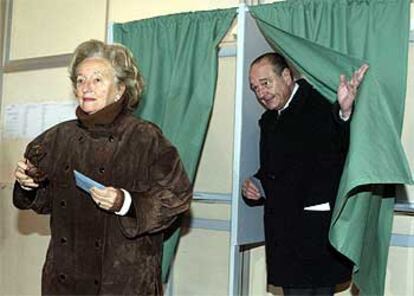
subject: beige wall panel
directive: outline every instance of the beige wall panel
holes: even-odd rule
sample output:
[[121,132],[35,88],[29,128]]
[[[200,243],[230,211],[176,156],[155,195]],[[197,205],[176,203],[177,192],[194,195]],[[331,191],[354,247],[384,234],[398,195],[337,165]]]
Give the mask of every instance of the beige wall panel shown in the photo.
[[106,20],[106,0],[35,0],[13,0],[13,8],[10,59],[20,59],[60,54],[71,53],[79,43],[92,38],[103,40],[105,37],[106,28],[105,24]]
[[26,103],[50,101],[66,101],[73,99],[73,95],[69,75],[67,68],[56,68],[43,70],[9,73],[4,75],[2,107],[8,104]]
[[207,203],[198,201],[193,201],[191,208],[191,214],[192,218],[213,219],[230,221],[231,217],[231,205],[229,204]]
[[393,296],[414,295],[414,267],[414,248],[396,247],[391,247],[389,254],[387,271],[385,293],[386,296]]
[[[414,236],[414,217],[411,215],[398,214],[394,214],[393,228],[392,233],[406,235],[410,235]],[[413,271],[414,269],[414,262],[412,262],[413,264]]]
[[16,165],[17,161],[21,159],[23,155],[25,147],[29,141],[24,139],[18,140],[11,140],[5,141],[7,140],[2,139],[0,143],[0,152],[1,150],[0,159],[0,182],[2,183],[9,184],[14,183],[14,172]]
[[217,87],[213,111],[206,140],[200,162],[195,183],[195,191],[202,192],[211,192],[230,193],[232,184],[232,168],[233,146],[234,95],[235,87],[235,58],[221,58],[219,61],[219,70]]
[[[387,270],[385,295],[389,296],[410,295],[414,295],[414,247],[403,247],[391,246],[389,253]],[[393,233],[396,234],[400,234],[414,236],[414,220],[412,215],[407,215],[397,214],[394,216]]]
[[[4,75],[3,92],[2,101],[0,131],[3,135],[4,127],[4,111],[6,106],[10,104],[17,104],[52,101],[59,102],[59,101],[66,102],[74,100],[68,75],[67,68],[56,68],[56,69],[33,71],[13,73]],[[0,145],[1,152],[0,157],[0,182],[7,183],[14,182],[13,173],[17,160],[21,159],[26,145],[31,139],[13,139],[2,138]]]
[[229,248],[230,236],[228,232],[204,230],[198,229],[191,229],[190,232],[183,236],[181,239],[173,271],[173,295],[186,296],[196,296],[200,295],[211,296],[224,296],[228,294],[228,276]]
[[168,0],[155,0],[151,1],[135,0],[110,0],[109,15],[109,20],[113,22],[125,22],[153,17],[157,16],[177,13],[191,11],[208,10],[233,7],[237,6],[239,2],[238,0],[178,0],[174,1]]
[[[259,247],[255,248],[250,251],[250,272],[249,291],[249,295],[272,295],[272,293],[267,293],[266,274],[265,249],[263,245]],[[275,287],[269,287],[269,290],[275,294],[273,295],[281,295],[282,293]]]
[[40,216],[31,211],[18,211],[12,204],[12,186],[8,186],[0,185],[0,210],[1,214],[0,223],[0,295],[40,295],[41,279],[41,272],[49,239],[49,220],[48,216]]

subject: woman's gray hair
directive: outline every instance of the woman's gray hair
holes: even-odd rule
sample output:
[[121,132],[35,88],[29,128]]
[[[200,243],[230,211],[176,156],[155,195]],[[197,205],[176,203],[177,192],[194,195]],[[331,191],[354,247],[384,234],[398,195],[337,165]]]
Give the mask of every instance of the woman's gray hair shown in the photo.
[[105,44],[104,42],[96,40],[90,40],[80,44],[75,50],[69,68],[70,78],[72,82],[72,86],[74,90],[76,89],[77,73],[77,68],[86,58],[102,58],[108,61],[113,67],[115,74],[117,83],[122,83],[127,87],[123,95],[128,103],[128,109],[131,111],[135,110],[138,105],[144,86],[143,78],[141,74],[130,50],[121,44]]

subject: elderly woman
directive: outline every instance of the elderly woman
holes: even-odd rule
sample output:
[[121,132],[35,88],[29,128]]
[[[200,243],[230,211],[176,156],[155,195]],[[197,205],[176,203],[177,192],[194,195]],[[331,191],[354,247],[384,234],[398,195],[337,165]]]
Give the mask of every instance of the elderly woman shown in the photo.
[[[122,45],[108,45],[98,41],[92,40],[80,44],[74,53],[69,70],[74,92],[79,102],[76,112],[77,120],[60,123],[40,135],[27,146],[24,159],[18,162],[15,173],[16,181],[13,198],[14,204],[18,209],[31,209],[41,214],[50,214],[51,237],[42,274],[42,294],[123,295],[162,295],[160,275],[163,230],[173,223],[176,217],[189,209],[192,189],[176,150],[163,136],[159,128],[155,125],[133,116],[131,112],[137,107],[143,84],[140,74],[130,52]],[[93,187],[88,193],[76,186],[74,169],[105,186],[100,189]]]

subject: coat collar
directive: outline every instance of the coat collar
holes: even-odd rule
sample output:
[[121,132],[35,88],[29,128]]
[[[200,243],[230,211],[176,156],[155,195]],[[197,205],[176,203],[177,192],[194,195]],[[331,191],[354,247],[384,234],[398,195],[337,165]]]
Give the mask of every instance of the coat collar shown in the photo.
[[276,110],[268,110],[264,113],[259,121],[259,125],[263,128],[267,129],[268,128],[272,129],[276,126],[276,122],[280,119],[291,114],[301,106],[304,105],[306,99],[306,95],[312,87],[305,79],[300,79],[296,81],[299,86],[295,94],[290,102],[288,107],[280,113]]
[[127,112],[126,100],[123,98],[117,102],[113,103],[109,105],[95,113],[90,115],[86,113],[78,106],[76,110],[76,115],[78,119],[79,125],[84,128],[92,130],[95,129],[103,128],[112,126],[113,124],[120,115]]

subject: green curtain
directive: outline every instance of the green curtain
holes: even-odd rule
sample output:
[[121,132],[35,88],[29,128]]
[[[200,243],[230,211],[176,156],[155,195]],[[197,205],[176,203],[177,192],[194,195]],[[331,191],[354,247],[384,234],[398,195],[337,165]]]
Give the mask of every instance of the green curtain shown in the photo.
[[340,185],[330,231],[330,240],[333,245],[355,263],[354,274],[354,281],[364,295],[380,295],[384,293],[385,274],[392,223],[394,202],[393,184],[413,184],[412,177],[400,139],[406,90],[410,5],[408,0],[291,0],[284,2],[250,7],[250,11],[264,35],[272,46],[286,56],[311,83],[331,101],[336,100],[336,90],[341,72],[349,77],[363,63],[368,63],[370,67],[360,88],[351,125],[351,135],[350,148]]
[[[236,9],[225,9],[212,11],[176,14],[120,24],[115,24],[113,28],[114,36],[114,41],[125,45],[132,51],[143,74],[146,85],[146,90],[138,108],[136,115],[155,123],[162,129],[164,134],[177,148],[182,159],[189,178],[194,181],[194,179],[212,108],[217,78],[218,56],[218,45],[230,27],[236,13]],[[179,233],[179,228],[164,242],[163,250],[162,273],[163,282],[167,281],[168,273],[178,241]]]

